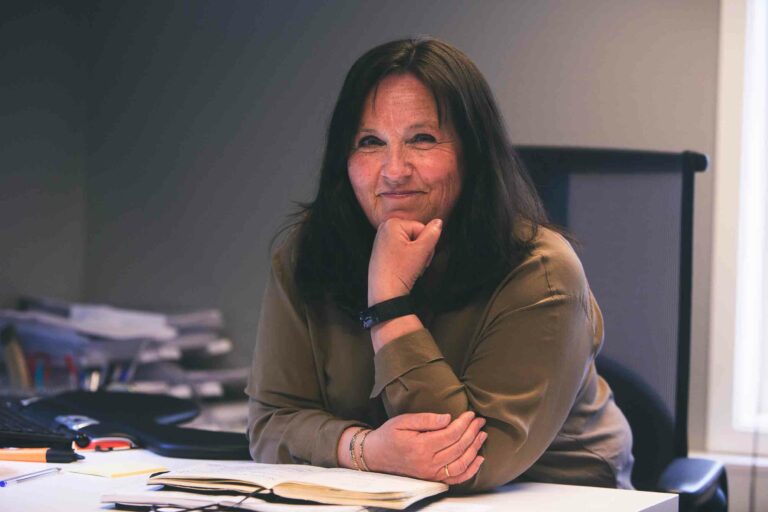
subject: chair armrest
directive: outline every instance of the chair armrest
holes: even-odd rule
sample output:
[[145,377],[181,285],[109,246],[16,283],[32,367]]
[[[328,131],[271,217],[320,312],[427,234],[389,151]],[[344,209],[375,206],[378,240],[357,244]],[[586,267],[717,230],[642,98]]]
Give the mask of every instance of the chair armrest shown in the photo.
[[725,480],[725,469],[722,463],[707,459],[685,458],[675,458],[664,470],[658,480],[657,487],[658,492],[666,492],[680,494],[681,510],[702,505],[714,497]]

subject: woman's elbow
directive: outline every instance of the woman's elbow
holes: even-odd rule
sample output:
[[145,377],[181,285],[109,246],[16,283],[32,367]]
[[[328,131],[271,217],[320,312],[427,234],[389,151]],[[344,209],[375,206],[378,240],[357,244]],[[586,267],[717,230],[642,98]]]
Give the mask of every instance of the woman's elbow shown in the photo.
[[249,450],[251,457],[255,462],[271,464],[277,464],[296,463],[289,451],[284,444],[278,440],[270,439],[268,432],[261,430],[249,430],[248,436],[249,444]]
[[271,424],[274,416],[275,410],[268,410],[264,409],[260,410],[252,404],[250,411],[246,433],[249,445],[249,451],[252,459],[257,462],[274,464],[290,462],[282,459],[286,458],[280,454],[286,450],[281,450],[282,441],[274,436],[275,426]]
[[472,494],[490,491],[506,484],[512,481],[526,470],[523,468],[515,469],[494,467],[493,461],[485,461],[477,473],[470,479],[450,487],[450,493],[455,495]]

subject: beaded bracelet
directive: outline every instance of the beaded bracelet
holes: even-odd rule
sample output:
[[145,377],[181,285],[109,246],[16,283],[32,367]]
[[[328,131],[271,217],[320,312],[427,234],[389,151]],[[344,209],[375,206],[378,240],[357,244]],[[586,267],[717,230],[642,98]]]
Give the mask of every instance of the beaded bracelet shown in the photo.
[[355,453],[354,447],[356,439],[360,433],[364,431],[364,428],[359,428],[352,437],[350,441],[349,448],[350,456],[352,460],[353,465],[356,470],[360,471],[361,469],[359,466]]
[[365,431],[363,435],[361,440],[360,451],[360,461],[363,471],[369,472],[370,470],[367,465],[365,461],[364,454],[364,446],[367,436],[373,431],[369,429]]

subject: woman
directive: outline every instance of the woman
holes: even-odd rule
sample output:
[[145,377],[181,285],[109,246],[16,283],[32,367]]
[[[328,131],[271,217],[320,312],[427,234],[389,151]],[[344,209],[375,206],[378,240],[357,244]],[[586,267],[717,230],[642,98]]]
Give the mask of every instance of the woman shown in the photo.
[[485,80],[471,61],[457,49],[434,39],[392,41],[369,51],[351,67],[331,118],[317,197],[304,210],[289,237],[273,255],[270,279],[265,294],[248,392],[251,399],[248,432],[252,456],[258,461],[348,467],[443,481],[460,491],[485,490],[516,479],[629,488],[631,433],[604,380],[595,373],[594,359],[602,342],[602,318],[575,253],[564,238],[548,227],[538,197],[509,145],[501,117]]

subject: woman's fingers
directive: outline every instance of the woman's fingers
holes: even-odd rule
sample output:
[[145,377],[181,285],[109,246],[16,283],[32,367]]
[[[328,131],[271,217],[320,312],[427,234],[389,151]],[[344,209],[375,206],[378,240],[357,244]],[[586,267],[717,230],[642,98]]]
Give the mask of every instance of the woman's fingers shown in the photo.
[[[478,456],[473,459],[465,470],[457,475],[450,474],[451,476],[440,480],[449,485],[455,485],[466,481],[472,478],[476,475],[485,459],[481,456]],[[451,467],[449,464],[449,474]]]
[[405,240],[414,241],[423,239],[423,242],[431,241],[431,245],[434,246],[439,238],[442,230],[442,219],[434,219],[426,224],[417,221],[393,218],[386,220],[380,224],[377,230],[379,232],[389,232],[404,237]]
[[423,413],[408,413],[397,416],[393,425],[396,430],[407,430],[421,432],[439,431],[445,429],[450,423],[450,414]]
[[483,442],[487,438],[487,434],[479,432],[485,424],[485,418],[475,418],[465,430],[457,441],[451,445],[446,447],[435,454],[435,462],[441,465],[448,464],[459,458],[476,445],[478,438],[482,439],[471,456],[476,454]]
[[474,460],[479,456],[478,453],[483,443],[487,438],[487,434],[481,431],[475,438],[468,448],[458,458],[447,464],[443,465],[443,467],[447,467],[449,475],[459,475],[464,473],[471,465]]
[[368,435],[366,446],[366,460],[370,468],[375,471],[399,474],[419,478],[430,479],[434,474],[434,454],[436,450],[442,447],[426,440],[430,434],[445,431],[451,424],[450,414],[425,413],[406,413],[392,418]]
[[436,453],[452,445],[458,441],[470,426],[475,418],[475,413],[472,411],[466,411],[460,415],[442,430],[426,434],[424,442],[429,443],[433,448],[433,453]]
[[396,219],[388,219],[381,223],[377,229],[378,233],[382,233],[382,236],[393,235],[406,241],[413,241],[417,239],[427,226],[421,222],[394,218]]
[[430,262],[442,231],[442,220],[436,219],[427,224],[394,218],[389,218],[379,225],[369,263],[368,284],[368,295],[369,303],[375,303],[397,296],[409,293],[413,286]]
[[424,479],[457,483],[473,477],[477,470],[473,468],[473,464],[480,465],[476,460],[483,443],[488,435],[480,430],[485,423],[484,418],[476,418],[474,412],[467,411],[451,422],[450,414],[422,413],[407,413],[393,417],[377,429],[370,433],[366,447],[366,461],[369,467],[375,471],[398,474]]

